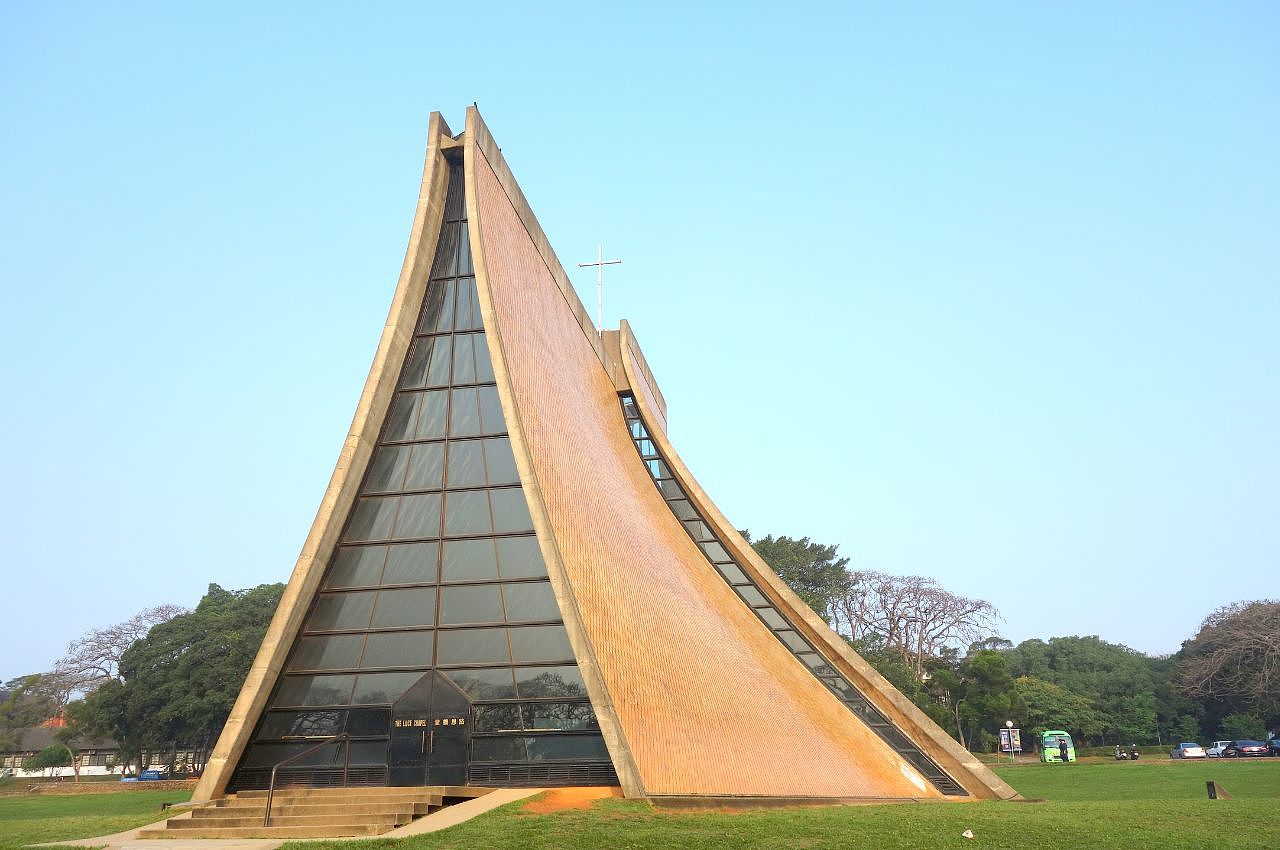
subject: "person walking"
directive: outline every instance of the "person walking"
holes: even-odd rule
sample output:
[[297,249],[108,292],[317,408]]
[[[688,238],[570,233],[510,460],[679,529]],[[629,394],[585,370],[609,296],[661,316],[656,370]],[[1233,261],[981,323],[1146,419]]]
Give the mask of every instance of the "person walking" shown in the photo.
[[1069,751],[1067,742],[1065,738],[1059,737],[1058,744],[1060,755],[1060,759],[1062,763],[1068,763]]

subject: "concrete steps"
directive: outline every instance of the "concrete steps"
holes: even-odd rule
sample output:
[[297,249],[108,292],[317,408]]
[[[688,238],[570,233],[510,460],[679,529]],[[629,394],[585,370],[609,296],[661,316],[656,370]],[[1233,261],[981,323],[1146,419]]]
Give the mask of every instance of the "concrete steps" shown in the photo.
[[332,838],[376,836],[387,830],[363,824],[347,824],[349,825],[316,826],[264,827],[211,828],[174,831],[159,829],[141,830],[136,836],[141,839],[183,840],[192,838],[207,839],[254,838]]
[[192,810],[189,818],[173,818],[160,826],[141,830],[137,837],[144,839],[229,838],[314,838],[375,836],[386,832],[440,808],[448,802],[485,795],[493,789],[450,786],[433,786],[417,788],[288,788],[276,790],[272,799],[270,825],[262,826],[267,800],[267,791],[244,791]]
[[[358,812],[347,812],[325,815],[277,815],[273,812],[270,823],[271,827],[340,826],[355,824],[379,827],[379,831],[386,831],[412,820],[412,815],[405,813],[386,815],[369,815]],[[251,815],[213,819],[185,819],[171,821],[167,831],[186,833],[193,829],[249,828],[262,827],[262,815]]]
[[[437,796],[432,799],[423,801],[361,802],[353,805],[345,803],[337,804],[343,811],[358,811],[371,815],[388,815],[406,813],[416,817],[425,815],[442,806],[441,798]],[[230,806],[220,805],[192,810],[192,820],[220,820],[251,816],[261,820],[266,810],[265,804],[250,806]],[[277,799],[272,806],[272,820],[285,816],[325,815],[334,812],[335,804],[303,804],[287,803]]]

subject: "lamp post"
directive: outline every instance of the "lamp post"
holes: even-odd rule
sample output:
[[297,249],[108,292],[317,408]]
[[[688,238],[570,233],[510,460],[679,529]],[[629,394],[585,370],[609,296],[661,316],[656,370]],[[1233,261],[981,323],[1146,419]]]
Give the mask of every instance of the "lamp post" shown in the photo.
[[1007,732],[1008,749],[1009,751],[1011,764],[1015,759],[1012,734],[1013,722],[1012,720],[1006,720],[1005,724]]

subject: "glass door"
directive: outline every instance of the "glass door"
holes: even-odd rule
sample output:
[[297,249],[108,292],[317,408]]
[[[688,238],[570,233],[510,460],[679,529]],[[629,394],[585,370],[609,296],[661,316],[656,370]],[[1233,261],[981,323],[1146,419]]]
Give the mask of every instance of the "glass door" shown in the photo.
[[471,705],[467,696],[442,675],[432,672],[425,675],[394,705],[391,718],[389,764],[389,784],[393,786],[465,785],[471,721]]
[[428,737],[428,756],[427,785],[467,785],[467,767],[472,719],[470,699],[446,677],[437,673],[431,713],[431,727]]

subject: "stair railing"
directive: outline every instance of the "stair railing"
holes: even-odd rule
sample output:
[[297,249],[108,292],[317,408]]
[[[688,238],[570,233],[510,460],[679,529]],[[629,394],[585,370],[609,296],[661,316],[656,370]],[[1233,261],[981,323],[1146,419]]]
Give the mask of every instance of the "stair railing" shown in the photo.
[[347,785],[348,781],[350,750],[350,735],[344,732],[324,739],[305,749],[275,764],[272,769],[263,822],[263,827],[268,827],[270,823],[271,808],[278,770],[283,767],[335,741],[343,741],[347,743],[343,750],[344,755],[343,778],[343,786]]

